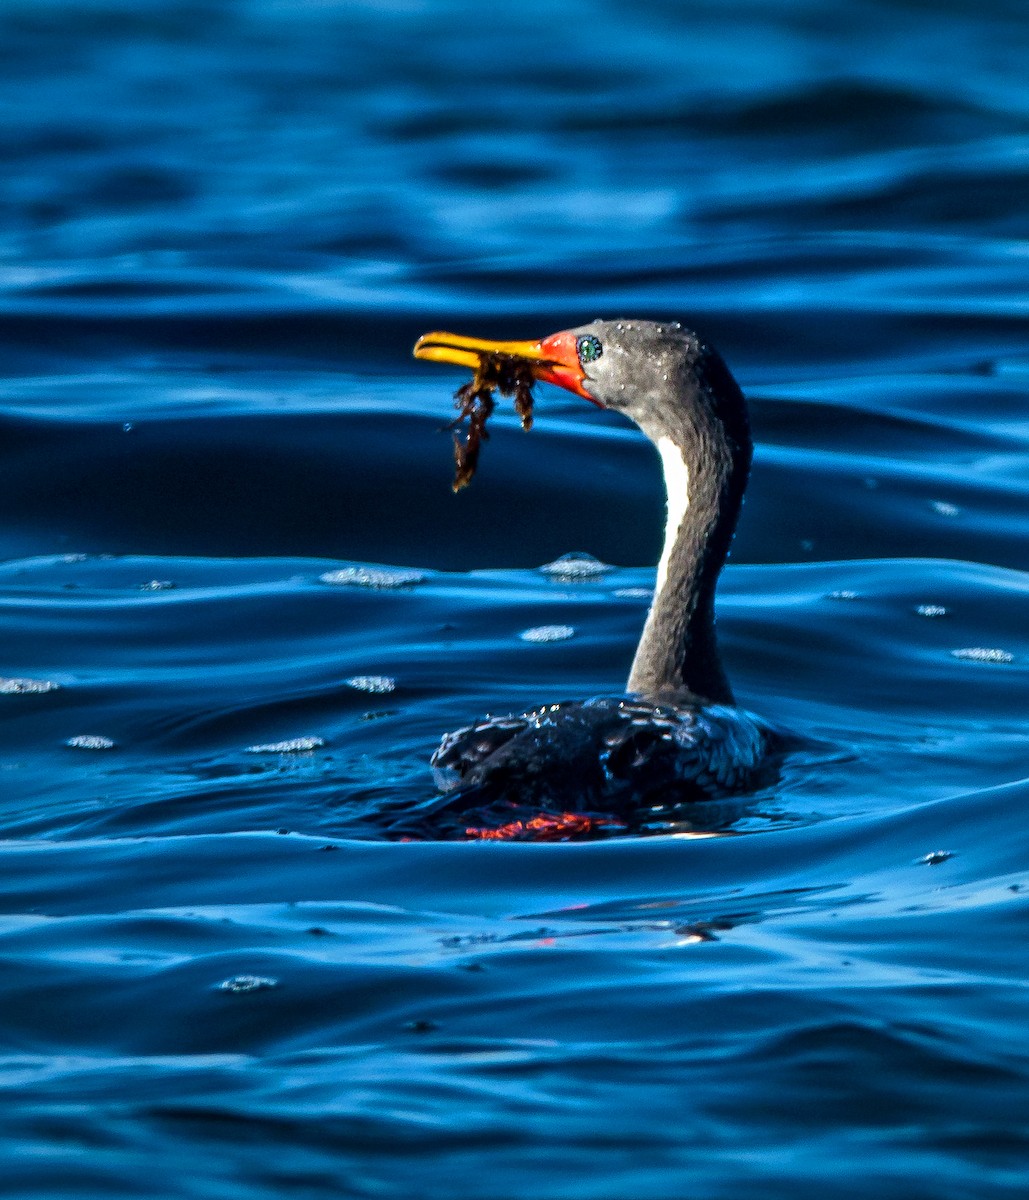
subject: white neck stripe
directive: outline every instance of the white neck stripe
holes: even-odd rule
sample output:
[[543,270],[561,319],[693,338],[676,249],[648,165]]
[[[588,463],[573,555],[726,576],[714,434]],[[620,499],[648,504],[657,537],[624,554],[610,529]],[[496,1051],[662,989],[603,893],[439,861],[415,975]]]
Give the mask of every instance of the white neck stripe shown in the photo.
[[662,461],[667,498],[667,517],[665,542],[657,570],[655,598],[665,586],[672,550],[689,505],[689,470],[681,450],[668,436],[661,436],[656,443]]

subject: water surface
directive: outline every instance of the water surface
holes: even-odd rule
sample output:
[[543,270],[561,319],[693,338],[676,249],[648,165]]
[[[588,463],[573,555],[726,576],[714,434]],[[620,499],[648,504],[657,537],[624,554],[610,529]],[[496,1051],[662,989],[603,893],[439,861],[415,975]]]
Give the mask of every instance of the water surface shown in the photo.
[[[845,2],[527,4],[489,17],[469,3],[120,3],[116,0],[9,0],[0,16],[3,191],[0,231],[0,678],[0,691],[3,1172],[10,1196],[563,1198],[813,1196],[1021,1198],[1029,1185],[1025,1001],[1029,448],[1025,201],[1029,172],[1028,27],[1019,3]],[[433,794],[427,760],[440,734],[479,715],[622,687],[659,553],[663,501],[656,455],[635,430],[563,393],[541,390],[532,434],[501,412],[472,488],[453,497],[445,421],[459,376],[410,360],[414,336],[432,327],[518,338],[617,315],[684,319],[716,341],[746,389],[758,444],[752,486],[719,600],[719,632],[739,702],[813,741],[772,787],[742,803],[705,806],[677,835],[549,845],[384,841],[387,814]],[[589,582],[557,580],[538,568],[570,550],[589,552],[612,568]],[[568,625],[573,637],[533,643],[522,632]],[[367,587],[376,572],[405,572],[403,587]]]

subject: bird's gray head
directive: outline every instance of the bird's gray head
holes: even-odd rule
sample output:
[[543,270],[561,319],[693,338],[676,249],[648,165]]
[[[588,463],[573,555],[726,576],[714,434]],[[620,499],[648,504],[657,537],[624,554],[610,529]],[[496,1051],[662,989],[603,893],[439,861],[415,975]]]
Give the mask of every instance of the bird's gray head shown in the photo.
[[750,443],[746,407],[740,390],[718,353],[695,333],[674,322],[664,323],[636,319],[600,320],[535,341],[504,342],[444,333],[426,334],[415,347],[416,357],[476,367],[485,353],[523,361],[535,378],[557,385],[633,420],[653,442],[669,437],[680,447],[706,451],[721,445],[733,459],[744,458],[749,465]]
[[718,353],[692,331],[678,324],[627,319],[593,321],[563,335],[574,344],[581,375],[578,391],[601,406],[629,416],[653,441],[669,436],[678,441],[683,429],[707,428],[711,433],[723,431],[730,442],[749,442],[745,405],[739,389]]

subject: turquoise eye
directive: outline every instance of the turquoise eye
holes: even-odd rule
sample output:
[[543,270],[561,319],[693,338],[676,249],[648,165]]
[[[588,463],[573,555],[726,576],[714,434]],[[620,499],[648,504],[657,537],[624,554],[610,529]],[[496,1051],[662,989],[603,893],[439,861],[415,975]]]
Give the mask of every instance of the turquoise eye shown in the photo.
[[603,348],[599,339],[593,335],[585,335],[578,338],[577,343],[577,352],[581,364],[585,365],[598,359],[603,354]]

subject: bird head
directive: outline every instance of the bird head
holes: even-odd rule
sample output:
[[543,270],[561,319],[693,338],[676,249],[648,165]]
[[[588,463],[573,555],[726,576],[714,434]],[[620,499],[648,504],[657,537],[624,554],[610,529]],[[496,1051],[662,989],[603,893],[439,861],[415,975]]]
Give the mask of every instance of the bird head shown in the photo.
[[[504,341],[466,337],[447,333],[430,333],[419,339],[414,351],[417,358],[456,364],[476,370],[485,354],[512,358],[527,365],[536,379],[555,384],[604,408],[625,414],[654,441],[687,423],[713,418],[731,426],[743,409],[743,398],[720,358],[694,333],[678,324],[626,319],[599,320],[534,341]],[[718,378],[709,380],[713,368]]]

